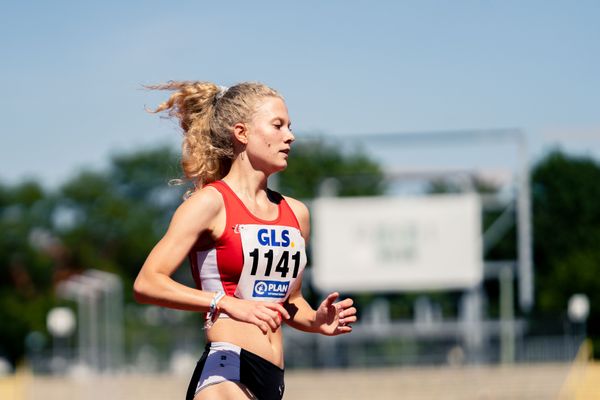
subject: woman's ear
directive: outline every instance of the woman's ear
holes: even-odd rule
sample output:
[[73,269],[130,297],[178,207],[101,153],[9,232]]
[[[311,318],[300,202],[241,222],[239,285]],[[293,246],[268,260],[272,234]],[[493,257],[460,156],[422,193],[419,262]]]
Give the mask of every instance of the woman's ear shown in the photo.
[[244,145],[248,144],[248,130],[246,124],[242,123],[238,123],[234,125],[233,130],[233,134],[236,140],[240,143]]

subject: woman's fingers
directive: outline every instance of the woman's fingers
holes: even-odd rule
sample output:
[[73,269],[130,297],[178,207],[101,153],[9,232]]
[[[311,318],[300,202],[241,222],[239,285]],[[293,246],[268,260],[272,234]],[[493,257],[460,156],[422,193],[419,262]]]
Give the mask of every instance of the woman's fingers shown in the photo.
[[269,329],[269,328],[268,324],[255,315],[249,322],[250,322],[257,326],[263,333],[263,334],[267,334]]
[[[348,325],[353,323],[357,321],[357,317],[356,315],[357,311],[355,307],[352,307],[353,301],[350,299],[345,299],[344,301],[337,303],[340,307],[339,310],[341,310],[338,315],[340,328]],[[340,332],[344,333],[349,332],[350,330],[345,329]]]
[[321,306],[328,307],[332,305],[339,296],[339,293],[337,292],[332,292],[334,293],[329,294],[321,304]]
[[346,309],[345,309],[340,312],[339,315],[340,318],[345,318],[356,314],[357,311],[355,307],[351,307]]
[[268,333],[269,329],[269,325],[266,323],[262,321],[259,323],[259,327],[263,333],[264,334],[266,335]]
[[350,308],[353,304],[353,300],[350,298],[346,298],[348,299],[344,299],[344,300],[337,303],[336,304],[339,308],[340,309],[346,309]]
[[344,333],[348,333],[352,331],[352,328],[353,327],[344,325],[345,326],[338,326],[336,330],[338,331],[336,332],[341,334]]
[[341,325],[345,325],[353,323],[357,321],[357,317],[355,316],[348,316],[350,317],[341,318],[340,317],[339,322]]
[[263,305],[271,310],[278,312],[283,318],[288,319],[290,318],[289,312],[279,303],[264,303],[265,304]]
[[265,322],[270,326],[272,330],[276,330],[279,326],[280,324],[278,320],[279,319],[277,315],[270,315],[269,313],[265,312],[261,312],[257,314],[258,318]]
[[[261,321],[267,324],[274,331],[278,329],[281,324],[280,309],[284,308],[282,306],[276,307],[274,303],[267,303],[257,306],[260,308],[256,310],[256,317]],[[266,333],[266,332],[263,328],[263,332]]]
[[238,299],[231,297],[237,303],[233,305],[229,304],[227,308],[222,309],[226,312],[234,319],[254,324],[265,334],[270,330],[275,331],[282,325],[282,318],[290,319],[290,315],[286,309],[279,303],[260,302]]

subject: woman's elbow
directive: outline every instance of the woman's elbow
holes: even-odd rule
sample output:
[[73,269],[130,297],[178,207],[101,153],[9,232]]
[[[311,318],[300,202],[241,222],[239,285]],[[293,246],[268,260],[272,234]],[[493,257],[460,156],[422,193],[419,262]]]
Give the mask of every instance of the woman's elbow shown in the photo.
[[133,291],[134,299],[139,303],[144,304],[148,304],[150,299],[149,290],[149,285],[146,279],[140,274],[139,274],[136,279],[133,286]]

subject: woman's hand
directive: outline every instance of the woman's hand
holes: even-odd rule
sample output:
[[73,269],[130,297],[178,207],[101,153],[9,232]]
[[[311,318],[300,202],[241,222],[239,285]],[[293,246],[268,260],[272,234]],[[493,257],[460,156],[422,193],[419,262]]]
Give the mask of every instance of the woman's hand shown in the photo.
[[264,334],[268,333],[269,329],[274,332],[281,326],[282,322],[281,318],[289,319],[290,315],[281,304],[270,302],[263,302],[239,299],[231,296],[226,296],[218,303],[218,309],[224,312],[235,320],[250,323],[256,325]]
[[343,300],[336,303],[335,302],[339,297],[339,292],[335,292],[328,295],[326,299],[321,304],[316,311],[315,320],[315,324],[318,328],[318,332],[327,335],[332,336],[351,332],[352,328],[349,324],[356,322],[357,319],[356,314],[357,310],[353,306],[353,300],[349,298]]

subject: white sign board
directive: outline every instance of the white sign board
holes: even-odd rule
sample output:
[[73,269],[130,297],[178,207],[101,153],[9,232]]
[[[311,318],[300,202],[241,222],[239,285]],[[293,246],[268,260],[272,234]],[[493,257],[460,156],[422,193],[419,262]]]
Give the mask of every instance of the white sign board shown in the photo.
[[479,197],[475,194],[437,195],[412,197],[320,198],[313,203],[313,282],[320,291],[408,291],[446,289],[459,289],[473,287],[482,281],[483,271],[481,222],[481,207]]

